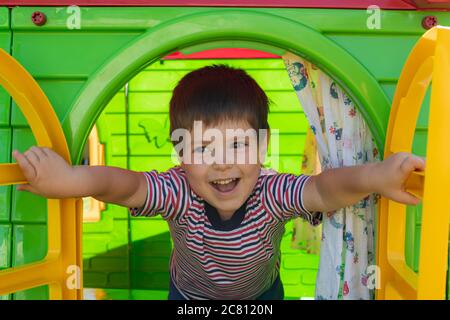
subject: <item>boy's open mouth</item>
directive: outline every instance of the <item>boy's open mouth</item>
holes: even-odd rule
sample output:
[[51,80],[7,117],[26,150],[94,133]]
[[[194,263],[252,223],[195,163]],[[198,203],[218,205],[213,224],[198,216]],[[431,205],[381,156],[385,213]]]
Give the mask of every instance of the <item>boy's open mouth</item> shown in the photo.
[[240,180],[240,178],[229,178],[227,179],[219,179],[211,181],[210,184],[213,188],[222,193],[226,193],[230,192],[235,189]]

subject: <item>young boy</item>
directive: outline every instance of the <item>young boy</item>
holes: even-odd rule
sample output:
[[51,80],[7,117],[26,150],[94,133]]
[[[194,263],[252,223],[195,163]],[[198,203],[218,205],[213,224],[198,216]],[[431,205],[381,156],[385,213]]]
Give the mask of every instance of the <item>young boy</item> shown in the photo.
[[[128,207],[133,216],[153,216],[159,213],[168,222],[174,245],[170,263],[171,278],[169,299],[283,299],[283,288],[279,277],[280,257],[280,243],[287,220],[300,216],[316,226],[322,219],[322,212],[328,212],[354,204],[371,193],[378,193],[405,204],[417,204],[419,200],[403,190],[405,180],[413,170],[424,170],[425,164],[422,159],[405,153],[395,154],[382,162],[325,171],[315,176],[279,174],[262,169],[262,163],[267,145],[268,129],[268,98],[256,82],[242,70],[223,66],[210,66],[191,72],[182,79],[174,90],[170,105],[171,138],[178,136],[183,141],[175,146],[182,164],[162,173],[152,171],[144,173],[104,166],[70,166],[58,155],[48,148],[33,147],[21,155],[17,150],[13,154],[29,183],[19,186],[18,190],[28,191],[49,198],[83,197],[92,196],[98,200]],[[262,136],[254,133],[258,130],[263,132]],[[256,154],[256,161],[249,160]],[[203,129],[206,134],[197,134]],[[229,136],[230,130],[236,134]]]

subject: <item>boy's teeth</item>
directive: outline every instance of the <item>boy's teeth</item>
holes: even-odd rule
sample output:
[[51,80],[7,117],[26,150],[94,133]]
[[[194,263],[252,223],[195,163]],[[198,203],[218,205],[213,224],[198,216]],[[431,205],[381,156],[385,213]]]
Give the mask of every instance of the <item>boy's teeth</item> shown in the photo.
[[237,180],[234,178],[230,179],[218,180],[213,181],[213,183],[218,184],[227,184],[233,181],[233,180]]

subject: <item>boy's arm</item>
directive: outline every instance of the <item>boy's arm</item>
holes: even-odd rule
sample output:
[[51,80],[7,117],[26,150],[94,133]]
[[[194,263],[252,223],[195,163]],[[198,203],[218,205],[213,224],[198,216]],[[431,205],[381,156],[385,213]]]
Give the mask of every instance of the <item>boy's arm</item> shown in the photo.
[[303,202],[305,208],[311,212],[317,211],[324,212],[329,212],[352,205],[372,193],[378,193],[395,201],[407,204],[416,205],[420,200],[405,191],[405,181],[413,170],[425,170],[425,160],[407,153],[396,153],[382,162],[366,164],[364,165],[327,170],[316,176],[312,176],[306,184],[304,189]]
[[99,200],[128,207],[139,207],[143,205],[146,199],[147,189],[146,181],[144,175],[140,173],[114,167],[98,166],[70,166],[65,160],[52,150],[47,148],[33,147],[23,153],[16,151],[12,152],[14,157],[21,168],[29,184],[19,185],[18,190],[28,191],[42,196],[48,198],[59,198],[82,197],[91,196]]

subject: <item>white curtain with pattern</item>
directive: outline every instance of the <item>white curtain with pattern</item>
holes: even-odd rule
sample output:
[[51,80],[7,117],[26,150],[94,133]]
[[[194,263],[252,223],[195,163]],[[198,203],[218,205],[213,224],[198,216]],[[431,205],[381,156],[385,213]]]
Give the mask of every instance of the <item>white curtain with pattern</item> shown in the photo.
[[[349,98],[331,78],[311,63],[291,53],[287,53],[283,57],[289,77],[311,127],[316,139],[322,170],[361,164],[378,160],[378,152],[368,127],[360,113]],[[376,197],[372,195],[352,206],[324,215],[320,253],[320,262],[316,286],[316,299],[373,299],[373,291],[370,285],[368,267],[375,264],[374,247],[374,219],[376,203]]]

